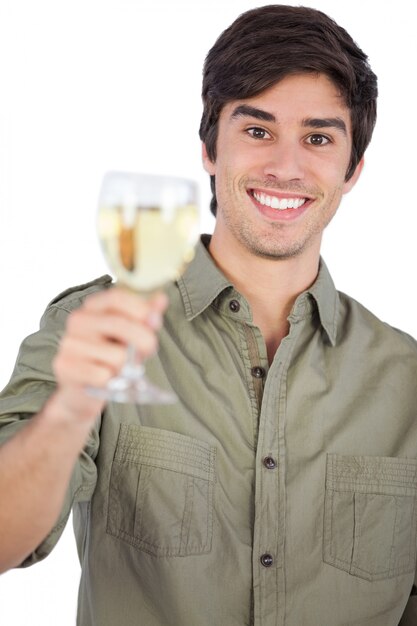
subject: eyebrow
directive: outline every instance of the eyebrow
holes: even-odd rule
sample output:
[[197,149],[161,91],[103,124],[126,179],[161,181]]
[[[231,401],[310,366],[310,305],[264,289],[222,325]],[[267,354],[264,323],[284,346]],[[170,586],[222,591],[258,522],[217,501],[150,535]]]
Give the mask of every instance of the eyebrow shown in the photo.
[[243,116],[244,117],[252,117],[263,121],[276,122],[276,119],[274,115],[268,112],[249,105],[244,104],[242,105],[238,105],[233,111],[231,115],[232,119]]
[[[240,117],[251,117],[263,121],[273,122],[276,123],[277,121],[276,117],[271,113],[266,111],[246,104],[242,104],[237,106],[232,112],[231,117],[233,119]],[[322,128],[335,128],[340,130],[347,135],[346,123],[340,117],[336,117],[332,118],[305,118],[302,122],[302,126],[309,128],[319,129]]]
[[340,117],[336,117],[334,118],[307,118],[302,121],[302,125],[305,127],[313,128],[317,129],[322,128],[335,128],[341,130],[347,136],[347,132],[346,123]]

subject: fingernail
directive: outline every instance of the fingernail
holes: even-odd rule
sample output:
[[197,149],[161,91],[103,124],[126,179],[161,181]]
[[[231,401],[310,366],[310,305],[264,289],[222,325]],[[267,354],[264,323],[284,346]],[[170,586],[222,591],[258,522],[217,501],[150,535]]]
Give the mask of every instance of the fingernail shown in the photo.
[[151,327],[155,329],[159,329],[161,327],[162,323],[162,316],[156,312],[151,312],[147,318],[148,323]]

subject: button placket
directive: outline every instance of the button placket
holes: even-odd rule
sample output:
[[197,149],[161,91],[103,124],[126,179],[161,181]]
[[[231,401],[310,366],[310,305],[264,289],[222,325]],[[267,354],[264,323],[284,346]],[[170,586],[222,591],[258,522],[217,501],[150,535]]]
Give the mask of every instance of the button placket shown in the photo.
[[[257,443],[257,465],[255,495],[254,552],[257,563],[254,572],[256,584],[253,589],[255,613],[261,616],[271,615],[271,623],[283,625],[286,613],[285,600],[286,561],[285,556],[285,536],[286,502],[285,492],[286,474],[285,458],[286,446],[285,429],[287,413],[287,376],[293,350],[303,326],[299,324],[291,328],[290,334],[281,342],[274,360],[267,371],[259,421],[259,433]],[[275,461],[276,469],[272,467]]]

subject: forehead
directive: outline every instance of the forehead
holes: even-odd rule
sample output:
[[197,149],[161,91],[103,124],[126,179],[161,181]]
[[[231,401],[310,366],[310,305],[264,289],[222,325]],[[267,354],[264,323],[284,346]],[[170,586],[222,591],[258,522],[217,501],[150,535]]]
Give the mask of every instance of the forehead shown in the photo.
[[272,114],[278,123],[302,121],[305,117],[341,117],[346,122],[346,126],[350,131],[350,111],[339,88],[326,76],[322,74],[297,74],[287,76],[270,87],[255,96],[244,99],[230,101],[224,107],[221,114],[222,119],[230,118],[238,105],[242,103],[247,104]]

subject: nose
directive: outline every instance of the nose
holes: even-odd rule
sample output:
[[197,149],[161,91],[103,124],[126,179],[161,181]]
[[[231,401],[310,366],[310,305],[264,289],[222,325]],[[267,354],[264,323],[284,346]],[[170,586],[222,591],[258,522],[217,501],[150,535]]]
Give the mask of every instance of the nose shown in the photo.
[[299,181],[304,179],[305,171],[303,160],[302,149],[298,142],[281,139],[273,143],[269,148],[264,167],[264,175],[279,182]]

